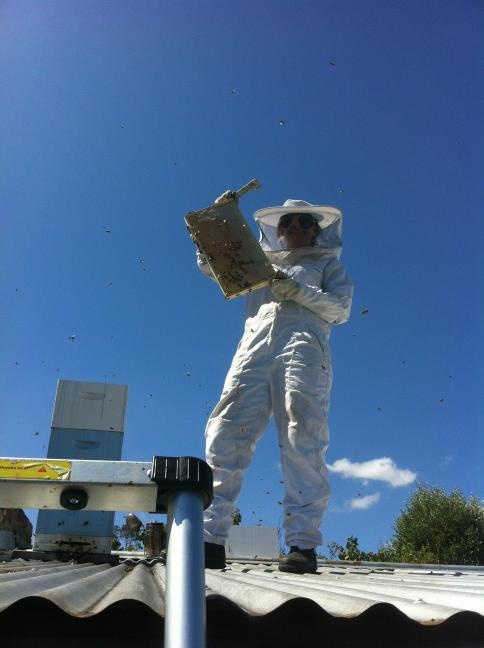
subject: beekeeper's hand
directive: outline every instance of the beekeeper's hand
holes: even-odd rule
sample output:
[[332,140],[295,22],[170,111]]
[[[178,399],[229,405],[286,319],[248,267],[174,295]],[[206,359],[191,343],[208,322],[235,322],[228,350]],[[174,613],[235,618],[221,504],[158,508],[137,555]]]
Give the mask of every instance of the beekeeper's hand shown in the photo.
[[275,274],[273,280],[281,280],[286,279],[289,277],[284,272],[278,269],[277,270],[275,266],[273,266],[274,271],[275,269]]
[[236,192],[232,190],[227,190],[221,195],[215,199],[214,204],[221,205],[229,203],[232,200],[238,200],[238,198]]
[[280,300],[295,300],[300,290],[300,284],[296,281],[292,279],[288,278],[281,279],[276,278],[271,281],[270,287],[275,297]]

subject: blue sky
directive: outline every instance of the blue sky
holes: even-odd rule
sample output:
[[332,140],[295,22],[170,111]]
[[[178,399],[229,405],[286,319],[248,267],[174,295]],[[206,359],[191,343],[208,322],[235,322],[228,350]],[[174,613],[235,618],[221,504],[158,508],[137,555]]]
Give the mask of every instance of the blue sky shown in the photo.
[[[254,210],[293,198],[343,209],[344,261],[356,285],[352,321],[333,330],[332,349],[335,376],[330,415],[333,496],[323,526],[325,543],[357,535],[363,548],[371,551],[391,536],[393,521],[418,481],[483,497],[482,393],[483,389],[482,244],[482,82],[478,76],[484,50],[479,42],[484,10],[479,1],[231,1],[35,1],[3,2],[0,8],[1,253],[0,258],[0,447],[2,456],[44,456],[57,379],[105,381],[129,385],[123,459],[148,461],[155,454],[203,456],[205,419],[217,400],[243,324],[244,299],[225,302],[219,289],[198,272],[183,215],[208,205],[219,193],[258,177],[263,187],[240,201],[249,223]],[[244,524],[280,525],[282,491],[277,442],[272,425],[259,445],[239,501]]]

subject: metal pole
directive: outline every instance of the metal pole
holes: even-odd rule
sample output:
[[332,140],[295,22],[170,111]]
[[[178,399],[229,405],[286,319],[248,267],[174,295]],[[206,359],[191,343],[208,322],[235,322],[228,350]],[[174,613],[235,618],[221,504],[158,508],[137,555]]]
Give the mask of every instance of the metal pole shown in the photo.
[[165,625],[165,635],[164,644],[165,648],[205,648],[205,627],[206,623],[205,606],[205,580],[203,534],[203,499],[200,493],[189,491],[178,491],[168,497],[168,516],[169,534],[167,552],[167,563]]

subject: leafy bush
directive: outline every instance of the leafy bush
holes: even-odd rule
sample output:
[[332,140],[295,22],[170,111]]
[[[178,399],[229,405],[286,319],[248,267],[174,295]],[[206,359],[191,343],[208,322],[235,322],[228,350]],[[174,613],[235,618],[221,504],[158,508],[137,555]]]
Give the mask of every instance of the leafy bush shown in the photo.
[[460,491],[455,489],[450,494],[446,494],[443,489],[420,484],[410,497],[394,523],[394,534],[388,543],[375,552],[363,552],[358,545],[358,539],[354,536],[348,537],[345,548],[333,541],[329,543],[330,557],[345,560],[363,561],[474,565],[484,565],[484,507],[479,499],[471,496],[468,502]]
[[484,564],[484,509],[481,502],[476,497],[470,497],[468,502],[460,491],[455,489],[448,496],[441,488],[419,485],[399,515],[394,525],[394,535],[391,544],[400,562],[460,564]]

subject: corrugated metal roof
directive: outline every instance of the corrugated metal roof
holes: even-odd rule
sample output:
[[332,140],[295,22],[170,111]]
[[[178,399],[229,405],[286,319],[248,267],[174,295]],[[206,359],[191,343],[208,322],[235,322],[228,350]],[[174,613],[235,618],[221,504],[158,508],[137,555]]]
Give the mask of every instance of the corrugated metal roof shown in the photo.
[[248,565],[233,563],[224,573],[210,572],[206,573],[206,583],[211,591],[227,598],[252,615],[268,614],[281,605],[294,598],[309,598],[332,616],[350,618],[357,617],[375,604],[386,603],[394,606],[409,618],[423,624],[439,623],[462,611],[472,611],[484,615],[484,570],[479,574],[468,572],[456,578],[456,572],[442,570],[422,573],[416,570],[375,568],[363,566],[344,566],[324,565],[320,566],[317,574],[296,575],[278,572],[276,565]]
[[[484,616],[484,568],[459,568],[379,565],[369,563],[351,564],[335,562],[319,562],[318,573],[299,575],[279,572],[276,563],[244,562],[231,561],[225,570],[206,570],[207,608],[214,598],[224,599],[250,616],[261,617],[294,600],[310,601],[330,616],[351,619],[357,617],[376,605],[386,604],[395,608],[408,618],[418,623],[427,625],[438,624],[461,612],[473,612]],[[116,566],[68,563],[16,559],[0,563],[0,612],[28,597],[39,597],[48,600],[70,615],[82,618],[96,615],[115,603],[125,600],[134,600],[148,607],[162,617],[164,613],[165,568],[160,562],[126,561]]]

